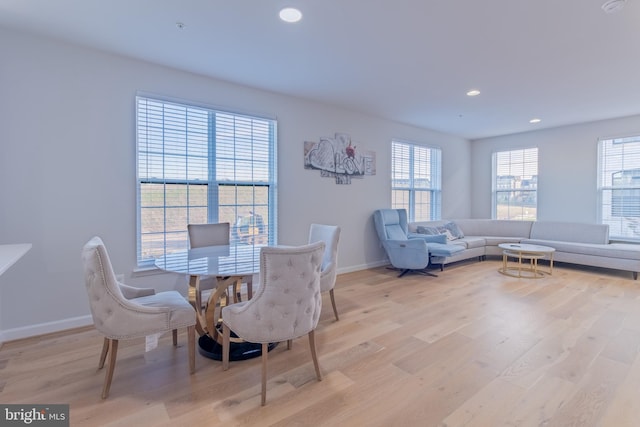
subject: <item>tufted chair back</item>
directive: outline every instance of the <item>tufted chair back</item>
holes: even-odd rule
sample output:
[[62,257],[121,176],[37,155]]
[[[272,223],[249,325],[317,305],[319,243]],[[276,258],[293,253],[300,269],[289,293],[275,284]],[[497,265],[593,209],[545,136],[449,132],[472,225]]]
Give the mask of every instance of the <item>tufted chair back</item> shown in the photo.
[[261,249],[260,262],[260,287],[251,300],[225,307],[222,311],[223,322],[227,323],[235,333],[250,342],[264,343],[285,341],[305,335],[317,326],[321,310],[320,279],[320,272],[325,246],[324,242],[317,242],[313,244],[299,247],[265,247]]
[[119,308],[120,302],[125,299],[119,287],[103,242],[99,237],[94,237],[83,247],[82,258],[84,267],[85,285],[88,293],[90,308],[96,328],[105,335],[110,335],[114,328],[106,318],[112,317],[113,312]]
[[126,319],[121,316],[121,312],[135,309],[124,296],[116,279],[109,256],[102,240],[98,237],[94,237],[83,247],[82,258],[84,267],[85,285],[87,290],[91,314],[96,329],[109,338],[127,338],[132,332],[125,323]]
[[229,353],[229,340],[231,330],[239,337],[249,342],[262,343],[263,372],[262,393],[262,402],[264,406],[266,393],[266,371],[267,347],[269,343],[287,341],[290,346],[292,340],[308,333],[317,377],[321,378],[315,350],[314,332],[319,320],[322,303],[320,288],[320,274],[325,247],[325,243],[321,241],[304,246],[296,247],[265,247],[261,249],[260,262],[260,287],[251,300],[227,306],[222,309],[223,333],[223,369],[228,369]]
[[187,328],[189,344],[189,360],[191,373],[195,368],[195,311],[182,295],[175,291],[160,292],[156,294],[154,290],[130,287],[117,281],[105,246],[99,237],[94,237],[83,246],[82,255],[85,283],[88,295],[90,309],[95,327],[105,336],[99,367],[103,368],[108,352],[110,356],[109,368],[106,374],[102,397],[107,398],[114,369],[119,340],[143,337],[164,332],[173,331],[173,342],[177,346],[177,337],[176,332],[178,328]]
[[311,224],[309,234],[308,242],[311,243],[322,241],[326,244],[321,269],[320,286],[321,292],[329,292],[336,320],[339,320],[337,309],[335,301],[334,290],[337,274],[337,261],[338,245],[340,234],[340,227],[331,225]]

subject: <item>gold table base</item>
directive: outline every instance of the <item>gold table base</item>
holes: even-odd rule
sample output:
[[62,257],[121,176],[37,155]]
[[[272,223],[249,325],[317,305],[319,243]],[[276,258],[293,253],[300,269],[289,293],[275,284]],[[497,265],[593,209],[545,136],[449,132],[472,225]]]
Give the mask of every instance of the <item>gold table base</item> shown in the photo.
[[[221,311],[223,307],[230,304],[230,297],[228,294],[228,288],[233,285],[234,292],[241,289],[242,280],[244,276],[216,276],[216,288],[212,290],[206,304],[201,303],[200,276],[196,275],[191,275],[189,281],[189,290],[188,295],[189,301],[196,311],[196,330],[200,336],[204,335],[208,335],[222,346],[222,337],[218,327],[222,321]],[[241,340],[232,338],[232,340]]]
[[[507,250],[503,250],[503,265],[499,272],[510,277],[538,279],[545,276],[545,274],[552,275],[553,269],[553,252],[534,252]],[[549,255],[550,266],[549,271],[543,271],[538,269],[538,259],[545,259]],[[509,266],[508,257],[516,258],[517,266]],[[523,260],[528,260],[530,263],[523,263]]]

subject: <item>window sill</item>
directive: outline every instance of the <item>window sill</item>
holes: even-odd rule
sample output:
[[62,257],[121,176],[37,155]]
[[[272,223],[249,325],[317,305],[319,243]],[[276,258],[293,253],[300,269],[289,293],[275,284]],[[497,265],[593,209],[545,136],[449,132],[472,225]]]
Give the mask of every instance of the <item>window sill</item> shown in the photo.
[[132,272],[131,277],[141,277],[155,275],[163,274],[167,273],[167,272],[158,268],[154,266],[150,266],[146,267],[141,267],[135,268]]

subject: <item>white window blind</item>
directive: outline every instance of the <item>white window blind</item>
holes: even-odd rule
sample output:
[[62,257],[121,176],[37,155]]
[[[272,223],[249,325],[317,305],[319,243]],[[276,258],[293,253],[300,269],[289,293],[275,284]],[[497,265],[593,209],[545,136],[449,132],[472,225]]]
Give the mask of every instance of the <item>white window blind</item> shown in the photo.
[[640,135],[622,138],[600,140],[598,144],[598,190],[600,202],[598,216],[601,223],[610,225],[610,237],[615,238],[634,240],[640,240]]
[[276,124],[274,120],[254,117],[139,96],[136,100],[137,123],[138,237],[138,266],[152,265],[154,257],[188,248],[187,223],[230,222],[232,231],[231,244],[244,244],[263,245],[276,243]]
[[423,221],[440,219],[441,213],[441,149],[397,141],[392,141],[392,208],[397,209],[402,208],[406,209],[410,221]]
[[528,220],[536,220],[537,216],[538,153],[538,148],[528,148],[515,150],[495,152],[493,156],[493,176],[492,195],[493,219]]

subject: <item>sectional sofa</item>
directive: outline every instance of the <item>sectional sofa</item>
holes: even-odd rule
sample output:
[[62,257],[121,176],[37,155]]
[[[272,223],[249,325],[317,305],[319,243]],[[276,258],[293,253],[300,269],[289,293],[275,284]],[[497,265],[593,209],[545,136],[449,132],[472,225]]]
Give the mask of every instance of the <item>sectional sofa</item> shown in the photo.
[[[446,258],[444,264],[476,257],[482,260],[487,255],[501,255],[503,250],[497,246],[502,243],[523,243],[543,245],[555,248],[554,261],[631,271],[635,280],[640,270],[640,245],[629,243],[613,243],[609,241],[609,225],[565,222],[497,220],[485,219],[455,219],[449,220],[417,222],[409,223],[409,233],[428,234],[443,233],[449,235],[449,243],[463,246],[465,250]],[[452,225],[457,233],[451,233]]]

